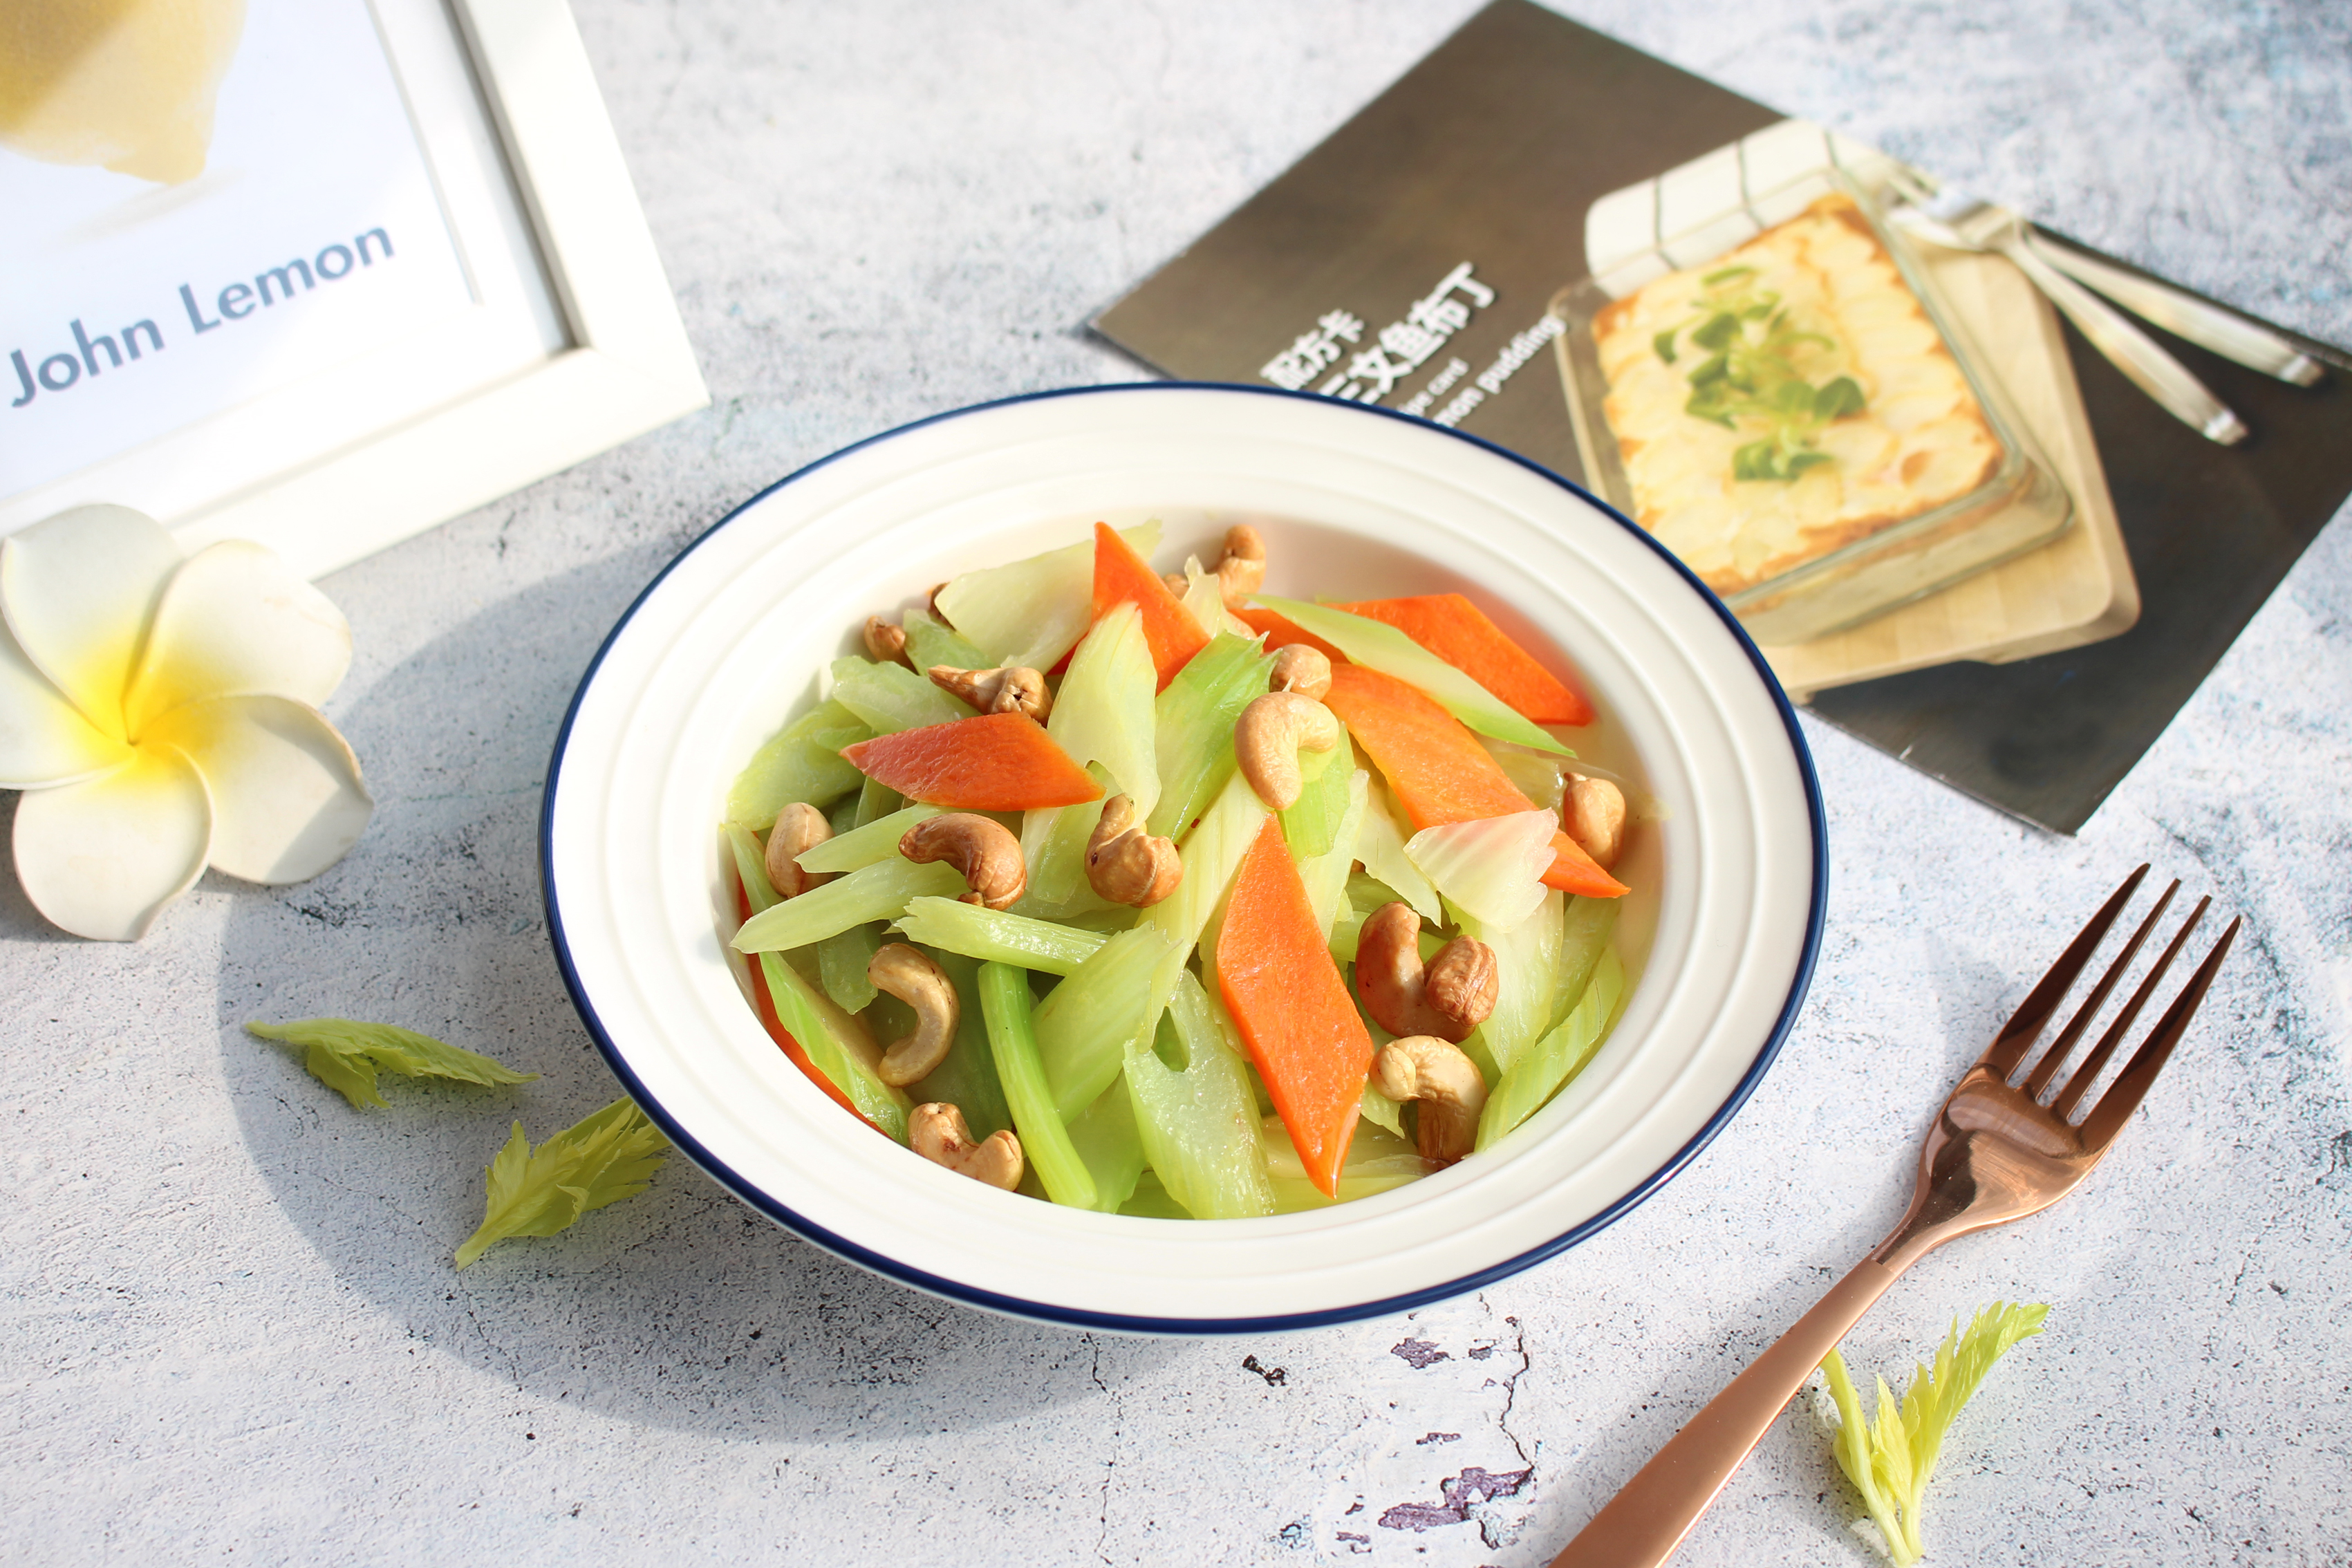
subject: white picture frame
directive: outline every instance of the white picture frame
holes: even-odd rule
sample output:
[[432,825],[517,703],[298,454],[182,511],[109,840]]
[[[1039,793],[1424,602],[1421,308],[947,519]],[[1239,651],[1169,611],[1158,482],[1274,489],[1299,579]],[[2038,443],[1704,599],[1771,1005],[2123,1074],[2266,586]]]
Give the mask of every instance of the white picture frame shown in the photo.
[[[80,503],[128,504],[158,518],[191,550],[223,538],[251,539],[273,547],[302,574],[316,577],[708,405],[709,399],[566,0],[370,0],[372,13],[461,248],[467,248],[479,309],[435,345],[406,342],[321,373],[0,500],[0,535]],[[505,345],[497,360],[464,351],[486,334]]]

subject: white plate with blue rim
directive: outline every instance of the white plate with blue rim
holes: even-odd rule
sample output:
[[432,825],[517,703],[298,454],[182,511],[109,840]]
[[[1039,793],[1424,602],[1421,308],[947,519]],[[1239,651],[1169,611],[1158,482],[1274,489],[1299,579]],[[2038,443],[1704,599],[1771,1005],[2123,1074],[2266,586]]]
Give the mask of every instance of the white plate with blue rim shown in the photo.
[[[557,742],[542,816],[543,873],[552,940],[578,1010],[624,1085],[683,1152],[740,1198],[806,1240],[909,1287],[997,1312],[1092,1329],[1176,1335],[1262,1332],[1378,1316],[1476,1289],[1564,1253],[1670,1181],[1734,1116],[1771,1063],[1801,1006],[1822,933],[1828,858],[1818,785],[1794,715],[1753,646],[1713,595],[1640,529],[1554,474],[1488,443],[1381,409],[1251,387],[1150,383],[1035,395],[940,416],[845,448],[767,489],[689,545],[626,611],[585,675]],[[1572,668],[1601,716],[1568,738],[1580,755],[1627,780],[1642,807],[1617,874],[1631,886],[1618,936],[1633,983],[1605,1047],[1551,1103],[1493,1148],[1407,1186],[1325,1209],[1238,1221],[1180,1221],[1074,1210],[983,1185],[921,1159],[843,1112],[781,1053],[752,1012],[730,947],[736,895],[719,837],[730,783],[761,742],[820,700],[828,662],[856,650],[866,615],[896,611],[950,575],[1083,540],[1098,519],[1121,528],[1157,519],[1163,571],[1246,520],[1268,541],[1268,592],[1312,600],[1461,591],[1530,647]]]

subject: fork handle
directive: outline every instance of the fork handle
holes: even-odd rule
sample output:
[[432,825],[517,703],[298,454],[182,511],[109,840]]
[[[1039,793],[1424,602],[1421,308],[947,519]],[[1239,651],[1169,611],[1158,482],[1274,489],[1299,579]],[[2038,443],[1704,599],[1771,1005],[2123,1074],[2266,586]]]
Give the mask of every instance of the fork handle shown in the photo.
[[1896,1279],[1900,1271],[1873,1258],[1857,1266],[1673,1437],[1553,1561],[1552,1568],[1653,1568],[1666,1562],[1690,1529],[1829,1352]]
[[2255,370],[2296,385],[2314,386],[2325,378],[2324,366],[2280,333],[2182,289],[2116,268],[2028,228],[2021,232],[2024,243],[2050,264],[2171,333]]

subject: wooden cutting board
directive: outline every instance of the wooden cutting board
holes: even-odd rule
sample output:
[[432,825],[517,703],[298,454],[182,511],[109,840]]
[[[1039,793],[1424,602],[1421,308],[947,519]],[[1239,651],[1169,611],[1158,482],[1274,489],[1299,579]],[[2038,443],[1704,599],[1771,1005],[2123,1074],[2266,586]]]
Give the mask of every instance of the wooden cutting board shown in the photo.
[[2040,457],[2074,499],[2074,521],[2057,540],[1850,630],[1800,644],[1764,647],[1762,651],[1792,699],[1802,702],[1815,690],[1962,659],[2001,663],[2101,640],[2129,629],[2140,614],[2138,590],[2054,309],[2011,262],[2000,257],[1922,248],[1921,261],[1959,330],[1969,337],[1979,363],[1999,375]]

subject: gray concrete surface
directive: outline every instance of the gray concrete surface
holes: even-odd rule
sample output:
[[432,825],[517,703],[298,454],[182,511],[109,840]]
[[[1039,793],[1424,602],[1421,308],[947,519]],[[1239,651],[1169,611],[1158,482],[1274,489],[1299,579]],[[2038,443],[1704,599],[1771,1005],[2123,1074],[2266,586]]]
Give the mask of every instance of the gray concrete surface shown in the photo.
[[[1943,1085],[2096,897],[2145,858],[2249,916],[2248,938],[2150,1110],[2082,1194],[2041,1219],[1949,1248],[1901,1284],[1849,1343],[1859,1363],[1899,1372],[1953,1313],[1998,1297],[2050,1301],[2050,1330],[2004,1363],[1954,1434],[1932,1501],[1931,1563],[2342,1565],[2350,1551],[2352,897],[2352,531],[2339,517],[2151,754],[2077,840],[2044,837],[1813,724],[1835,855],[1826,951],[1803,1023],[1749,1107],[1684,1177],[1594,1243],[1477,1296],[1395,1320],[1250,1343],[1125,1341],[1007,1323],[906,1293],[790,1239],[676,1160],[645,1196],[454,1274],[447,1254],[479,1215],[481,1169],[516,1115],[540,1136],[610,1098],[614,1087],[566,1002],[543,931],[533,849],[542,767],[565,700],[604,628],[665,558],[758,486],[849,439],[970,400],[1135,374],[1073,327],[1309,146],[1466,15],[1466,3],[817,5],[579,0],[580,20],[717,401],[711,410],[334,576],[360,651],[334,707],[383,804],[358,851],[314,884],[268,893],[210,878],[139,947],[94,947],[53,934],[0,878],[8,1199],[0,1215],[0,1554],[15,1562],[1536,1564],[1896,1215],[1914,1136]],[[2340,343],[2352,339],[2352,34],[2341,5],[2284,4],[1591,0],[1578,16],[1770,102],[1875,141],[2097,244]],[[1771,1435],[1681,1556],[1690,1565],[1866,1564],[1853,1502],[1801,1408]],[[322,1013],[397,1019],[547,1074],[515,1091],[394,1087],[391,1110],[356,1114],[239,1023]]]

